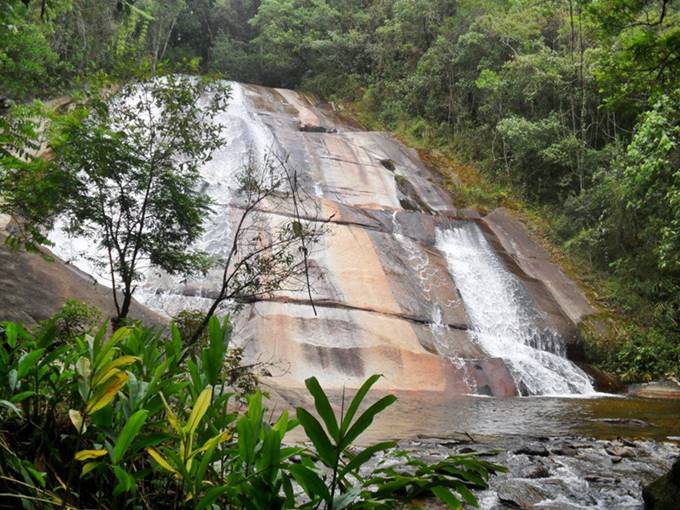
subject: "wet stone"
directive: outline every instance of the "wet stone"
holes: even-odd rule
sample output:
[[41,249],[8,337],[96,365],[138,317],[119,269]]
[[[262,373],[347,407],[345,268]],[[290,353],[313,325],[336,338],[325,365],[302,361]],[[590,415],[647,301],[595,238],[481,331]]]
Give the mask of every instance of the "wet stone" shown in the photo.
[[530,483],[517,480],[512,480],[502,484],[497,491],[498,499],[503,503],[510,506],[510,508],[531,509],[545,498],[545,493],[539,488]]
[[524,477],[527,478],[534,479],[547,478],[551,476],[551,474],[549,470],[546,466],[542,464],[537,465],[532,467],[525,473]]
[[574,456],[578,454],[578,450],[574,447],[567,445],[563,445],[565,446],[561,446],[551,449],[550,450],[550,454],[558,456]]
[[547,457],[549,454],[548,450],[542,445],[525,445],[513,451],[514,454],[519,455],[536,456]]
[[[491,476],[488,489],[475,492],[482,510],[530,509],[535,510],[582,510],[588,508],[608,510],[640,510],[645,507],[642,498],[642,489],[669,470],[680,450],[676,444],[648,441],[600,440],[580,437],[524,438],[516,436],[500,437],[478,437],[476,443],[460,444],[452,450],[456,453],[479,453],[483,451],[498,451],[492,462],[508,467],[508,472]],[[619,457],[611,455],[607,450],[615,451],[621,448],[633,450],[633,457]],[[443,453],[450,454],[452,449],[442,449]],[[547,449],[548,455],[537,455]],[[648,491],[648,498],[654,498]]]
[[635,456],[635,452],[632,448],[623,446],[613,446],[605,448],[605,451],[610,455],[614,457],[625,458],[630,458]]

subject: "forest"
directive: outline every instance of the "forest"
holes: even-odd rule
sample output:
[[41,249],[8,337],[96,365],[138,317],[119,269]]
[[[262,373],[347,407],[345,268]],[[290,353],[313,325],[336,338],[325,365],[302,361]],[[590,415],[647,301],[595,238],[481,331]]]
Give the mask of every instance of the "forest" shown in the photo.
[[382,0],[378,1],[322,0],[135,0],[3,0],[0,28],[0,90],[5,106],[53,97],[83,88],[105,75],[122,81],[138,68],[213,73],[238,81],[306,90],[341,105],[370,128],[390,130],[415,145],[445,157],[443,165],[465,170],[451,189],[459,204],[488,209],[501,204],[526,215],[553,247],[601,305],[611,329],[608,342],[592,341],[590,356],[630,381],[679,372],[680,348],[680,14],[673,0],[458,0]]
[[[308,247],[320,234],[303,225],[298,207],[297,174],[281,160],[287,179],[272,178],[273,161],[245,167],[240,178],[243,219],[265,201],[291,196],[295,208],[263,250],[254,237],[247,242],[252,254],[235,263],[236,241],[220,271],[224,273],[208,314],[182,313],[163,331],[127,319],[145,260],[174,276],[206,272],[210,262],[191,245],[204,233],[203,220],[213,203],[194,186],[201,168],[224,143],[216,119],[231,96],[222,79],[307,92],[368,130],[386,131],[413,148],[440,177],[458,207],[487,212],[502,206],[512,212],[598,307],[598,313],[581,327],[587,361],[627,383],[680,378],[680,1],[667,0],[0,0],[0,213],[19,219],[18,234],[7,237],[8,248],[38,252],[59,215],[69,214],[71,233],[86,233],[107,251],[116,316],[103,319],[96,307],[69,299],[52,318],[29,328],[10,321],[0,323],[0,463],[0,508],[112,508],[400,508],[429,496],[452,508],[479,504],[472,491],[485,489],[491,476],[506,469],[469,452],[425,462],[385,441],[358,448],[352,445],[397,398],[366,396],[381,377],[371,375],[346,402],[343,388],[339,418],[316,377],[308,377],[300,389],[315,406],[267,415],[254,365],[243,365],[244,350],[230,345],[233,325],[214,312],[222,302],[278,290],[292,276],[305,278],[310,301]],[[298,426],[308,439],[307,446],[291,446],[285,436]],[[45,112],[44,104],[59,105],[63,96],[75,98],[73,110]],[[51,157],[32,157],[48,145]],[[159,121],[150,112],[159,106],[165,113]],[[114,91],[121,102],[108,102]]]

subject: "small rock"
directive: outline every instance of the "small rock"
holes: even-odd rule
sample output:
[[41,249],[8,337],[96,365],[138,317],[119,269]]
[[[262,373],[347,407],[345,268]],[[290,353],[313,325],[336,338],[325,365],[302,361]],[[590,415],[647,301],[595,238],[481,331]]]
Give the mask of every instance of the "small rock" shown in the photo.
[[641,427],[647,427],[651,425],[644,420],[631,418],[630,419],[616,418],[602,418],[598,419],[593,419],[589,421],[605,423],[615,425],[631,425]]
[[540,465],[535,466],[531,469],[525,475],[526,478],[535,479],[546,478],[550,477],[550,472],[546,466],[542,464],[538,464]]
[[613,457],[628,458],[634,457],[635,453],[633,449],[629,447],[621,446],[610,446],[605,448],[605,450],[609,455]]
[[652,398],[680,399],[680,385],[672,381],[658,381],[648,383],[629,386],[628,394],[639,397]]
[[573,456],[577,455],[578,451],[577,449],[567,445],[564,446],[558,447],[550,450],[550,454],[561,456]]
[[519,455],[538,456],[545,457],[549,456],[549,452],[544,446],[540,445],[525,445],[513,451],[513,453]]
[[605,483],[616,483],[619,481],[615,478],[608,477],[597,475],[587,475],[583,477],[585,480],[590,482]]
[[531,509],[538,503],[545,499],[545,493],[539,488],[530,483],[527,483],[516,480],[510,480],[499,487],[497,494],[498,499],[503,503],[514,508],[527,509]]
[[610,460],[611,460],[612,463],[616,464],[621,462],[622,458],[617,456],[612,456]]

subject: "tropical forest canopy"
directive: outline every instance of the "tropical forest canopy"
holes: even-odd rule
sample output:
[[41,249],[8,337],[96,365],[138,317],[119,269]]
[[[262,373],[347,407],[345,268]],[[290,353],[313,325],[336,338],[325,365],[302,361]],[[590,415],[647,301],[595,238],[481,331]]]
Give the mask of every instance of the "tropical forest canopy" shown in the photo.
[[680,8],[678,0],[263,0],[0,0],[0,97],[19,103],[35,98],[49,98],[80,88],[102,72],[121,80],[136,66],[220,73],[232,80],[307,90],[348,106],[370,125],[389,129],[430,148],[443,149],[474,165],[489,185],[467,190],[463,205],[490,206],[512,196],[545,219],[549,236],[567,252],[605,276],[608,286],[596,290],[632,321],[619,334],[627,342],[615,361],[619,369],[633,377],[676,371],[680,357]]

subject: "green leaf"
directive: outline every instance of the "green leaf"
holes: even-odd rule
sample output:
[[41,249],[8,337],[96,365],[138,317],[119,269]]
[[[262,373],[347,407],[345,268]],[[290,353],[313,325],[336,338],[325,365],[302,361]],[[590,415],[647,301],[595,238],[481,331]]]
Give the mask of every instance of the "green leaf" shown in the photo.
[[17,378],[20,380],[24,378],[35,366],[37,361],[43,354],[46,350],[41,348],[27,353],[23,355],[20,359],[18,363],[17,372]]
[[[108,341],[94,344],[97,345],[101,345],[101,350],[97,353],[95,349],[94,368],[97,371],[105,362],[106,364],[113,353],[113,350],[117,343],[130,335],[132,331],[129,327],[121,327],[115,331]],[[99,332],[97,336],[99,338]]]
[[321,460],[330,467],[334,467],[337,454],[335,448],[331,443],[318,420],[306,410],[298,407],[296,411],[298,419],[302,425],[308,438],[312,441]]
[[330,500],[330,494],[323,480],[312,470],[300,464],[293,464],[288,467],[288,470],[310,498],[314,501],[316,498],[321,497],[324,501],[329,502]]
[[222,486],[214,487],[207,491],[207,493],[201,499],[197,505],[196,504],[195,510],[203,510],[209,507],[218,498],[225,493],[226,493],[229,487],[225,485]]
[[238,435],[238,442],[239,454],[243,463],[250,463],[254,457],[255,453],[256,439],[254,426],[248,416],[243,416],[238,421],[236,426]]
[[214,451],[218,443],[217,440],[213,442],[209,442],[208,446],[200,462],[194,478],[195,482],[195,489],[197,493],[205,479],[205,475],[213,457]]
[[374,374],[367,379],[360,388],[350,404],[344,417],[343,418],[341,428],[341,434],[344,434],[348,429],[359,407],[370,389],[379,379],[382,376],[378,374]]
[[143,426],[148,416],[149,412],[148,410],[137,410],[128,420],[116,440],[111,457],[113,464],[118,464],[123,458],[128,448]]
[[355,422],[347,433],[343,437],[343,441],[339,448],[343,449],[348,446],[371,425],[375,416],[389,406],[396,402],[397,398],[393,395],[387,395],[368,408]]
[[336,443],[339,442],[339,429],[337,421],[327,396],[320,385],[316,377],[312,377],[305,380],[305,385],[314,398],[315,407],[317,412],[323,420],[330,437],[334,439]]
[[134,477],[121,467],[114,464],[113,469],[114,473],[118,482],[114,488],[113,492],[113,496],[117,496],[123,493],[132,491],[136,488],[136,483]]
[[28,390],[19,393],[12,396],[10,400],[14,403],[18,403],[30,397],[35,395],[35,391]]
[[81,476],[84,477],[98,467],[104,464],[103,462],[89,462],[85,464],[84,464],[81,471]]
[[3,322],[4,329],[4,333],[7,340],[9,346],[13,349],[16,347],[17,340],[18,334],[18,325],[13,322]]
[[462,504],[448,489],[438,486],[431,489],[432,492],[439,500],[448,505],[449,508],[454,509],[462,509]]
[[456,490],[463,498],[468,504],[476,508],[479,506],[477,499],[471,491],[462,483],[456,483]]
[[184,428],[184,429],[190,436],[193,435],[203,417],[209,408],[212,397],[212,386],[207,386],[200,394],[197,398],[187,423]]
[[396,447],[397,443],[393,441],[386,441],[368,447],[352,458],[350,462],[341,470],[340,474],[342,478],[347,474],[358,469],[372,457],[375,453]]

